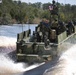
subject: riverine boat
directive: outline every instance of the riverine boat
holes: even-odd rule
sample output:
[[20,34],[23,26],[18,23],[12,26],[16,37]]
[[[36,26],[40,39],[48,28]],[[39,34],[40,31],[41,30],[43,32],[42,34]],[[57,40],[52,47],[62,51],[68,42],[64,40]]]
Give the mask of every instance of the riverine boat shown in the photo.
[[21,33],[17,34],[17,44],[16,42],[17,49],[16,47],[17,53],[17,61],[32,63],[37,62],[37,63],[42,62],[48,61],[54,59],[52,58],[57,57],[58,50],[57,52],[57,50],[58,46],[64,42],[76,32],[76,28],[75,25],[74,25],[70,22],[67,24],[65,24],[61,21],[60,20],[58,12],[58,8],[55,1],[53,0],[51,5],[49,6],[50,14],[50,20],[45,19],[44,18],[36,28],[35,26],[35,32],[34,30],[32,36],[31,33],[31,29],[27,30],[28,31],[24,31]]

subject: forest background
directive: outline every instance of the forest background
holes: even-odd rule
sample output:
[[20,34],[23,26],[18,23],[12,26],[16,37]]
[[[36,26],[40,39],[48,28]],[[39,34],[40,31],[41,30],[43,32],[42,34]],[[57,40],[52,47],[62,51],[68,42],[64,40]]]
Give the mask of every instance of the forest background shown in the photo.
[[[0,3],[0,25],[5,24],[16,24],[25,23],[23,24],[30,22],[28,23],[34,24],[38,24],[42,19],[47,18],[45,19],[50,19],[50,12],[48,7],[52,4],[50,2],[48,3],[43,3],[39,2],[33,3],[27,3],[19,1],[7,0],[2,0],[2,3]],[[76,5],[67,4],[59,3],[57,1],[57,5],[59,8],[60,19],[65,22],[67,22],[69,20],[76,20]]]

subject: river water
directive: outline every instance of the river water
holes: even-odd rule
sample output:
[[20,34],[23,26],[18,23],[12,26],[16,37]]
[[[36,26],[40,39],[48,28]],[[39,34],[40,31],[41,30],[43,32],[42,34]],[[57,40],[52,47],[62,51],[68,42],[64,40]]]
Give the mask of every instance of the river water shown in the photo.
[[[48,62],[47,64],[37,68],[38,69],[34,69],[30,71],[26,72],[26,70],[29,70],[36,67],[37,66],[39,65],[37,64],[33,65],[29,67],[28,66],[27,64],[23,63],[16,63],[13,59],[9,58],[11,57],[7,55],[11,52],[12,52],[16,50],[16,43],[17,33],[19,33],[23,31],[28,29],[29,28],[26,24],[22,26],[23,25],[16,25],[16,24],[12,26],[3,26],[5,25],[0,26],[0,75],[75,75],[76,73],[76,44],[75,46],[76,42],[76,37],[75,35],[73,40],[73,37],[71,38],[59,47],[58,46],[58,50],[60,50],[58,54],[59,56],[59,58],[57,60],[52,62]],[[37,25],[30,25],[30,28],[33,30],[31,31],[35,30],[35,26]],[[23,26],[23,30],[22,28]],[[62,50],[64,51],[61,51]]]

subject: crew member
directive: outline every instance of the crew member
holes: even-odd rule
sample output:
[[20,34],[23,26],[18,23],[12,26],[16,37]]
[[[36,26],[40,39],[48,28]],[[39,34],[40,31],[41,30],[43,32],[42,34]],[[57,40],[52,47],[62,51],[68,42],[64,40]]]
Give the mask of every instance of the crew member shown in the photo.
[[68,24],[68,34],[69,34],[73,33],[75,29],[74,30],[74,25],[72,21],[69,21]]

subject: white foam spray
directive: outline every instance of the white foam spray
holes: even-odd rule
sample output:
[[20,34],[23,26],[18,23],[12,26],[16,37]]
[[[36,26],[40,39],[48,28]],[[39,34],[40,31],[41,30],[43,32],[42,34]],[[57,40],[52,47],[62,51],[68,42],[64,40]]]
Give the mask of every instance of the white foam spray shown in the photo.
[[57,64],[51,68],[45,71],[44,75],[76,75],[76,45],[73,46],[64,53],[63,53],[59,59]]
[[[35,64],[28,67],[28,65],[23,63],[16,63],[11,59],[10,58],[9,56],[8,58],[8,53],[9,53],[16,50],[16,40],[17,39],[8,37],[2,36],[0,36],[0,53],[1,51],[0,56],[0,75],[20,75],[18,74],[23,75],[20,73],[24,73],[22,72],[27,71],[35,68],[45,63],[39,64]],[[7,56],[6,57],[6,55],[7,55]]]
[[4,74],[8,75],[9,74],[14,74],[19,73],[25,71],[24,66],[24,64],[22,63],[14,63],[14,61],[10,60],[12,59],[7,58],[2,55],[0,55],[0,75]]
[[0,65],[1,63],[0,68],[0,75],[11,75],[15,74],[14,75],[16,74],[20,75],[18,74],[22,75],[19,73],[22,73],[33,69],[40,66],[41,65],[45,64],[44,63],[38,64],[36,64],[29,66],[27,64],[23,63],[16,63],[9,58],[7,58],[2,55],[0,55]]
[[[3,36],[0,36],[0,75],[8,75],[17,74],[25,71],[24,65],[26,68],[27,66],[28,65],[21,63],[16,63],[11,59],[10,58],[9,56],[8,58],[8,53],[9,53],[16,50],[16,38],[12,38]],[[6,56],[7,54],[7,58]]]
[[8,53],[13,51],[16,50],[16,38],[13,38],[4,36],[0,36],[0,52],[3,53]]

